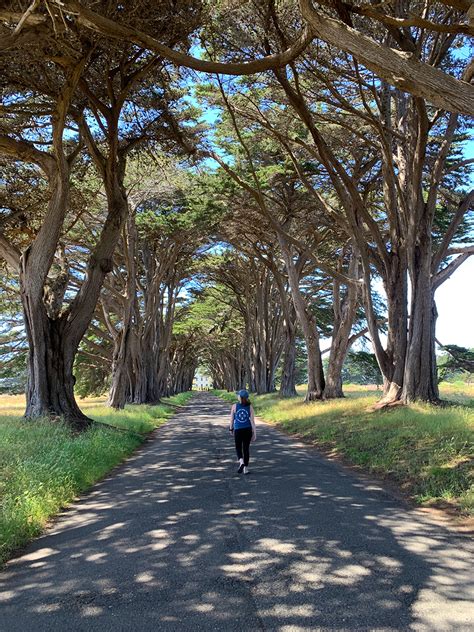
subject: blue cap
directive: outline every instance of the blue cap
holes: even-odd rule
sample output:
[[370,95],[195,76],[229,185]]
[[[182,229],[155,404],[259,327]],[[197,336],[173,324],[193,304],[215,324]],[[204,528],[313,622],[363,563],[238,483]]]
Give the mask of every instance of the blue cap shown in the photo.
[[238,392],[239,397],[244,398],[248,398],[249,396],[249,392],[247,390],[243,389]]

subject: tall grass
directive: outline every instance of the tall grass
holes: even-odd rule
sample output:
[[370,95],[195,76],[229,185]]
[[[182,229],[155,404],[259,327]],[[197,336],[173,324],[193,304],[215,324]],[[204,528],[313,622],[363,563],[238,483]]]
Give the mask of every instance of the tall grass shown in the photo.
[[[443,500],[470,513],[474,513],[474,414],[471,408],[464,406],[442,408],[424,404],[417,404],[407,407],[399,407],[386,411],[374,412],[370,409],[379,396],[363,388],[353,387],[346,389],[347,398],[306,404],[300,396],[288,399],[280,399],[275,394],[254,396],[252,400],[257,414],[287,432],[341,456],[373,473],[391,478],[420,504]],[[231,393],[216,392],[227,401],[235,401],[235,395]],[[459,402],[463,396],[457,389],[455,395]]]
[[61,422],[53,423],[47,420],[27,421],[20,416],[23,408],[23,398],[0,396],[0,563],[8,559],[14,551],[40,532],[51,517],[133,452],[146,439],[146,434],[166,421],[175,411],[177,406],[184,403],[192,394],[185,393],[173,397],[156,406],[131,406],[122,411],[113,411],[104,407],[102,400],[86,400],[81,405],[85,412],[97,422],[91,429],[79,435],[74,435],[66,424]]

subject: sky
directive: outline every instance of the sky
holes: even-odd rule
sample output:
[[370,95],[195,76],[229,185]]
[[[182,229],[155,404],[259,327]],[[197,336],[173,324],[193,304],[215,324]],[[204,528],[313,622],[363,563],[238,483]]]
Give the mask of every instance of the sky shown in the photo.
[[[472,256],[455,271],[451,277],[440,286],[435,295],[435,299],[438,312],[438,318],[436,326],[436,337],[442,345],[453,344],[468,348],[474,348],[474,256]],[[385,296],[382,281],[378,279],[373,281],[373,288],[383,297]],[[382,333],[381,338],[383,344],[387,343],[386,338]]]
[[[435,295],[438,312],[438,318],[436,332],[437,339],[443,344],[453,344],[469,348],[474,348],[474,254],[459,267],[449,279],[439,287]],[[469,159],[474,159],[474,140],[470,139],[464,147],[464,158]],[[474,174],[471,174],[469,185],[474,187]]]
[[[442,345],[453,344],[468,348],[474,348],[474,256],[472,256],[459,267],[448,280],[443,283],[436,292],[435,297],[438,313],[438,319],[436,329],[436,337]],[[375,280],[372,287],[384,297],[383,285],[381,280]],[[382,343],[386,345],[386,336],[381,334]],[[330,340],[325,342],[327,347],[330,343]],[[355,350],[359,349],[356,342]]]
[[437,339],[443,344],[454,344],[470,348],[474,347],[474,256],[471,256],[467,261],[463,263],[445,283],[436,292],[435,298],[439,315],[436,332]]

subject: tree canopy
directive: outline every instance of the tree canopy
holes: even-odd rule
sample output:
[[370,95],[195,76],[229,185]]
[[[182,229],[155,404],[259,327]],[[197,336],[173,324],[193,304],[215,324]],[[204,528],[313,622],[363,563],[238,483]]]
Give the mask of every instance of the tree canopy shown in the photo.
[[[162,396],[189,389],[198,365],[205,366],[217,387],[293,394],[304,363],[308,400],[342,396],[346,358],[378,379],[375,360],[383,380],[383,403],[438,400],[436,349],[436,291],[474,251],[472,240],[473,191],[468,186],[473,160],[466,157],[474,99],[474,66],[469,57],[473,13],[467,0],[439,0],[427,6],[411,0],[388,5],[301,0],[89,2],[85,0],[7,1],[0,11],[1,58],[0,155],[1,174],[0,251],[2,289],[0,343],[6,377],[27,365],[27,417],[62,415],[79,429],[89,425],[73,394],[109,390],[110,406],[157,401]],[[374,355],[347,355],[360,339],[373,346]]]

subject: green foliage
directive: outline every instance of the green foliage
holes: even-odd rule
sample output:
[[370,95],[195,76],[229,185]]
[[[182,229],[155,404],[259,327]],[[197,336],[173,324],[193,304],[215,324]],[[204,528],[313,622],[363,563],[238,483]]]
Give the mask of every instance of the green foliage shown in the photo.
[[2,465],[0,472],[0,563],[6,560],[17,549],[42,531],[48,519],[127,457],[145,438],[147,433],[164,423],[175,411],[175,406],[183,404],[193,394],[185,393],[165,400],[159,406],[131,406],[120,412],[115,412],[97,405],[85,411],[98,422],[89,430],[79,435],[74,435],[65,423],[53,423],[48,420],[28,421],[10,414],[0,415],[0,461]]
[[363,351],[349,353],[344,364],[343,371],[343,380],[355,384],[375,384],[379,387],[383,382],[382,375],[376,359],[375,354]]
[[[88,332],[84,338],[77,354],[74,367],[75,387],[75,392],[80,398],[91,397],[97,397],[102,395],[110,388],[111,370],[111,362],[106,363],[101,358],[108,355],[105,348],[102,356],[99,356],[98,350],[102,347],[110,346],[110,341],[106,340],[102,341]],[[85,343],[89,342],[91,338],[95,338],[94,342],[95,348],[95,357],[91,357],[91,354],[87,355],[84,352]]]
[[0,270],[0,393],[10,393],[14,394],[24,392],[26,380],[26,359],[27,353],[26,338],[22,318],[21,304],[19,298],[19,285],[17,281],[10,281]]
[[[232,349],[236,344],[242,346],[245,326],[241,315],[234,309],[230,303],[229,291],[219,283],[214,283],[202,289],[196,289],[192,291],[193,300],[189,304],[187,311],[179,323],[175,323],[174,333],[188,333],[192,332],[199,341],[203,366],[208,370],[212,369],[213,360],[216,354],[225,349]],[[215,266],[222,265],[222,257],[218,255],[209,255],[202,263],[201,267],[209,272]]]
[[[221,184],[214,174],[197,174],[169,161],[162,166],[164,173],[160,173],[154,163],[149,164],[142,158],[130,167],[128,177],[131,181],[136,180],[134,187],[141,195],[141,199],[137,205],[136,225],[140,236],[148,240],[177,236],[184,231],[207,236],[218,223],[224,212],[224,207],[219,203],[218,194]],[[149,174],[147,179],[143,179],[143,169]]]
[[438,377],[440,382],[448,380],[453,381],[458,379],[467,381],[471,379],[474,374],[474,350],[454,345],[446,345],[442,347],[444,353],[438,359]]

